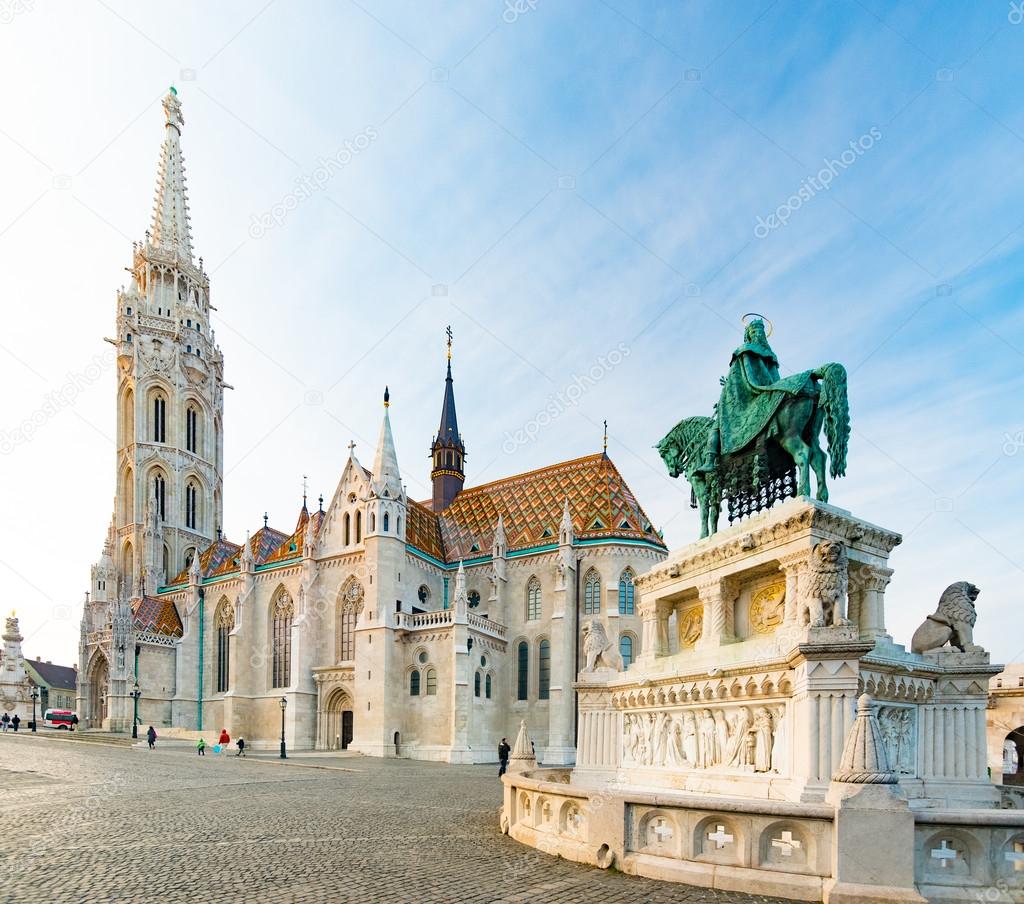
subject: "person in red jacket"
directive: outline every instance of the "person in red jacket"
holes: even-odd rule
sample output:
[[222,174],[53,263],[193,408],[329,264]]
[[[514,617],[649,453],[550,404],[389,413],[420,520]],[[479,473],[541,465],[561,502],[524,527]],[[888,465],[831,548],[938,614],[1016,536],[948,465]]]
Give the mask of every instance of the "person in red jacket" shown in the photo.
[[226,752],[230,743],[230,737],[226,729],[223,727],[218,740],[218,744],[220,747],[222,752]]

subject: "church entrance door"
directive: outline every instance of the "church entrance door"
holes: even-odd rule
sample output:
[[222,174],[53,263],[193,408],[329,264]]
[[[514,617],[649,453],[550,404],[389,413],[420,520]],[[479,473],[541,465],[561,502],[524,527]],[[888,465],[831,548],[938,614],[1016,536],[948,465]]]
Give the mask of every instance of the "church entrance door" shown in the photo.
[[353,704],[351,698],[344,690],[336,689],[329,696],[323,712],[323,736],[321,749],[347,749],[353,737]]
[[109,666],[104,656],[97,656],[93,663],[91,676],[89,684],[89,718],[88,725],[92,728],[102,728],[107,716],[107,697],[109,682]]

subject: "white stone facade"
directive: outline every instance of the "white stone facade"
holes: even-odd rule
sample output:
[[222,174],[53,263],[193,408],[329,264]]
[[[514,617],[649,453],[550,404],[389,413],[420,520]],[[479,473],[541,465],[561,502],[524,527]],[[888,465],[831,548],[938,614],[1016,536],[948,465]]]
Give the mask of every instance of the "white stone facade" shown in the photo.
[[135,717],[134,684],[141,723],[241,735],[254,747],[277,745],[282,730],[290,748],[349,748],[376,756],[400,755],[457,762],[494,761],[498,742],[525,720],[547,762],[573,763],[576,739],[575,681],[581,616],[602,618],[613,641],[633,657],[640,654],[641,618],[634,604],[633,579],[665,556],[664,546],[607,456],[596,455],[463,491],[463,444],[455,419],[450,346],[441,425],[433,445],[434,508],[406,498],[390,424],[388,393],[372,468],[363,468],[351,446],[333,496],[310,515],[304,502],[293,531],[277,532],[265,524],[240,546],[222,536],[223,360],[209,326],[209,280],[193,257],[179,139],[183,123],[177,96],[165,98],[166,127],[153,226],[134,251],[131,288],[118,293],[118,442],[115,512],[102,556],[94,568],[81,631],[78,710],[86,727],[127,730]]

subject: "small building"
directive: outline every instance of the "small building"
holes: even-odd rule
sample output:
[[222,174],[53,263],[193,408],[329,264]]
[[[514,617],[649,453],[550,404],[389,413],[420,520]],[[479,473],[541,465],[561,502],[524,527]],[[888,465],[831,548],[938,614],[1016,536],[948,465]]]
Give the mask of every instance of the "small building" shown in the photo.
[[40,694],[39,705],[41,715],[48,709],[57,709],[74,710],[76,705],[77,668],[73,666],[56,665],[49,661],[24,659],[24,665],[28,681],[39,689]]

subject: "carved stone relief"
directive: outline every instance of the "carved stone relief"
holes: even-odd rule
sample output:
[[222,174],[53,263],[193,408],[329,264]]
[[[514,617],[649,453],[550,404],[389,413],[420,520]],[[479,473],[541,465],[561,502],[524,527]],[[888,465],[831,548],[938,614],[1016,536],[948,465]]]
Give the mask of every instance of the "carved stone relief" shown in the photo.
[[783,622],[785,613],[785,594],[786,586],[784,582],[780,582],[755,591],[752,596],[749,609],[749,619],[752,630],[758,634],[769,634]]
[[780,770],[782,759],[774,748],[781,739],[781,729],[785,714],[785,705],[693,707],[681,710],[625,713],[623,723],[624,736],[623,759],[625,765],[767,773]]

